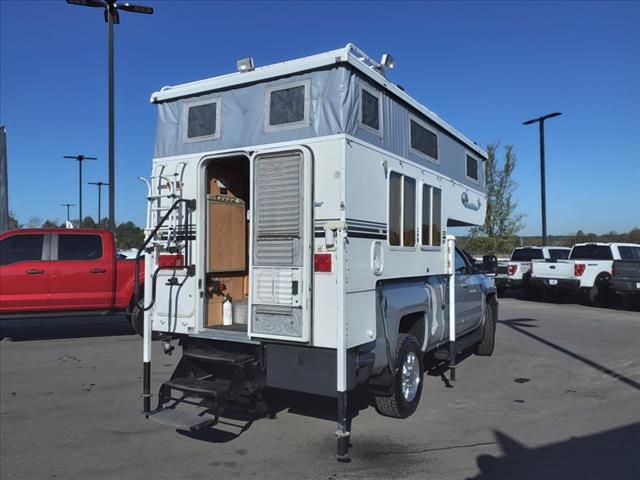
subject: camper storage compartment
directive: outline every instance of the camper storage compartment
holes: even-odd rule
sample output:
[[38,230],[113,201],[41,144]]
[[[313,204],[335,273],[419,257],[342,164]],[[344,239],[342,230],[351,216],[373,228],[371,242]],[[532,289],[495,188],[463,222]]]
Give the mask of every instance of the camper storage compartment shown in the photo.
[[211,160],[206,170],[207,192],[206,200],[207,209],[206,278],[207,286],[205,326],[209,328],[221,328],[235,330],[245,330],[248,319],[247,309],[248,293],[248,230],[247,209],[249,198],[249,160],[243,156]]

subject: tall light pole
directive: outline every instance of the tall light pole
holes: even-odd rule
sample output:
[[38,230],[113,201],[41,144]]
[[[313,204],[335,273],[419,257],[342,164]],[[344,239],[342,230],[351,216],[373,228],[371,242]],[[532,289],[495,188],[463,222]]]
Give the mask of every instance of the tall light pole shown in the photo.
[[136,13],[149,14],[153,13],[154,8],[126,3],[117,3],[116,0],[65,0],[70,4],[99,8],[104,9],[105,21],[108,25],[108,118],[108,131],[109,139],[108,144],[109,150],[108,154],[109,198],[109,228],[113,230],[115,227],[115,140],[114,97],[114,43],[113,24],[120,24],[119,15],[119,10]]
[[83,161],[88,160],[97,160],[97,157],[90,157],[83,155],[78,155],[74,156],[65,156],[62,158],[69,159],[73,159],[78,161],[79,169],[79,224],[78,228],[81,228],[82,224],[82,165]]
[[66,203],[60,205],[63,206],[67,208],[67,221],[70,221],[70,207],[75,206],[75,204]]
[[545,158],[544,135],[544,121],[550,118],[556,117],[562,114],[559,112],[555,112],[540,117],[523,122],[523,125],[529,125],[535,123],[539,124],[540,157],[541,181],[541,204],[542,226],[542,244],[547,245],[546,207],[545,167]]
[[87,182],[92,185],[96,185],[98,188],[98,219],[97,223],[100,224],[101,218],[101,190],[102,186],[106,185],[110,185],[109,184],[101,181],[97,182]]

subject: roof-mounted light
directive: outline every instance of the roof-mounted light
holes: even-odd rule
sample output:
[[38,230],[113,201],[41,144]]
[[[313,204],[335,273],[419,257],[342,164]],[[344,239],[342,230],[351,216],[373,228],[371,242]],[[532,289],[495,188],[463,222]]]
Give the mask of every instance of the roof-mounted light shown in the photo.
[[247,57],[241,59],[237,61],[237,68],[239,72],[246,72],[254,70],[255,66],[254,61],[252,57]]
[[382,56],[381,60],[380,65],[388,69],[393,69],[395,64],[395,59],[392,55],[385,53]]

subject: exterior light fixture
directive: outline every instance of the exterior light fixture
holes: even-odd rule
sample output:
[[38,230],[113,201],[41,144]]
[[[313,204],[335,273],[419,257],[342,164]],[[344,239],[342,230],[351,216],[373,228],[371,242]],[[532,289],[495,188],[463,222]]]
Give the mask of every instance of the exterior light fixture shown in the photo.
[[393,69],[395,64],[395,58],[391,55],[386,53],[382,55],[382,58],[380,64],[384,67],[388,69]]
[[241,59],[237,61],[237,67],[238,71],[242,73],[243,72],[253,71],[255,67],[254,61],[252,57],[247,57]]

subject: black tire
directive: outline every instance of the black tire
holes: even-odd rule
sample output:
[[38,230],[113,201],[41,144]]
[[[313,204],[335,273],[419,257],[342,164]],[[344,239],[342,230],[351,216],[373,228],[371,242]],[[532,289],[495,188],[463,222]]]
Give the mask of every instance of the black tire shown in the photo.
[[589,288],[586,292],[587,299],[588,304],[595,306],[606,306],[609,302],[609,288],[608,284],[609,282],[608,278],[604,275],[599,275],[596,279],[593,287]]
[[[390,395],[373,395],[374,406],[378,413],[384,416],[403,419],[408,417],[415,412],[419,403],[422,391],[424,371],[423,354],[415,337],[408,334],[400,334],[398,338],[396,353],[396,360],[395,364],[397,371],[394,376],[393,383]],[[417,391],[411,396],[407,397],[403,392],[403,371],[405,367],[405,362],[409,362],[413,359],[418,368],[417,385]]]
[[496,287],[498,296],[501,298],[504,297],[505,291],[506,293],[506,288],[502,285],[497,285]]
[[488,300],[485,309],[485,319],[482,327],[483,331],[483,336],[481,341],[476,345],[475,350],[476,355],[483,356],[490,356],[494,353],[495,347],[495,338],[497,319],[496,310],[493,302]]
[[129,315],[129,320],[132,327],[136,334],[142,337],[144,332],[144,311],[138,306],[134,306],[131,311]]
[[[129,320],[132,327],[135,333],[141,337],[143,337],[144,331],[144,312],[142,308],[138,306],[133,306],[129,315]],[[152,340],[158,340],[163,336],[158,332],[152,332]]]

